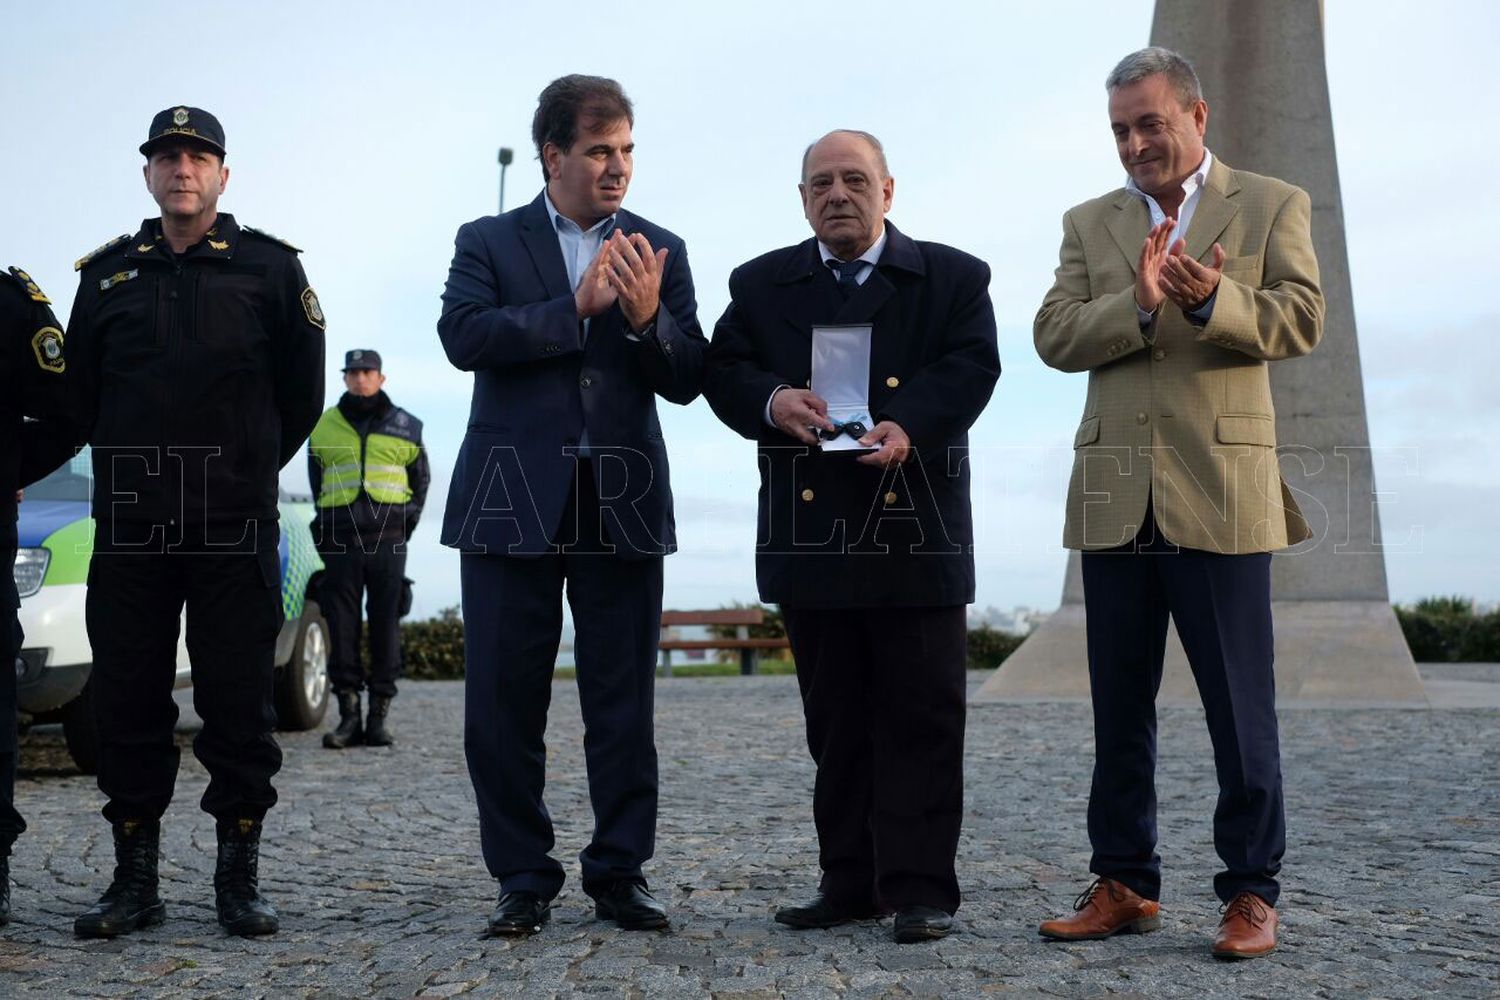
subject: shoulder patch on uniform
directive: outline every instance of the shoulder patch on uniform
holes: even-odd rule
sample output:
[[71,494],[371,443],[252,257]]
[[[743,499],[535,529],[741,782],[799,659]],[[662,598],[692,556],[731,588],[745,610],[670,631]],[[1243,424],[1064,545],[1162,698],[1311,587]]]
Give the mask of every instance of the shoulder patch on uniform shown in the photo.
[[22,286],[31,300],[43,304],[50,304],[51,300],[45,295],[27,272],[15,266],[10,266],[9,272]]
[[326,320],[319,301],[313,289],[309,286],[303,290],[300,296],[300,300],[309,323],[317,327],[321,330],[326,330]]
[[48,326],[38,330],[31,339],[31,344],[37,363],[43,370],[61,375],[65,370],[65,361],[63,351],[63,332],[56,327]]
[[248,233],[277,244],[294,253],[302,253],[301,249],[281,238],[257,228],[245,225],[240,226],[241,231]]
[[123,234],[100,246],[77,260],[74,265],[75,271],[79,271],[96,257],[110,250],[130,238],[130,234]]
[[403,409],[396,407],[384,423],[382,427],[382,432],[394,437],[403,439],[417,445],[421,445],[422,422]]

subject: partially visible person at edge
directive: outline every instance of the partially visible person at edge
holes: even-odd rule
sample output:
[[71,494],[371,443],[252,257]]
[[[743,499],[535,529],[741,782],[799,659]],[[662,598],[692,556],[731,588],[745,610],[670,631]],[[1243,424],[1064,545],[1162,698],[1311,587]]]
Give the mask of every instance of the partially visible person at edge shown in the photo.
[[0,585],[0,927],[8,922],[11,910],[9,863],[12,845],[27,826],[13,803],[17,756],[17,675],[13,667],[24,638],[18,617],[19,597],[13,572],[17,551],[17,508],[21,488],[43,477],[72,455],[74,431],[68,419],[63,332],[44,293],[25,271],[13,266],[0,273],[0,572],[4,572]]
[[[405,586],[406,544],[420,519],[431,475],[419,420],[393,403],[383,389],[386,379],[378,351],[356,348],[346,353],[343,374],[346,391],[335,406],[325,411],[309,438],[308,471],[317,512],[313,525],[314,542],[325,566],[318,597],[331,635],[330,678],[340,711],[337,726],[323,736],[323,746],[336,750],[355,745],[388,746],[394,742],[386,723],[401,667],[399,623]],[[361,692],[367,686],[360,656],[361,598],[368,604],[369,696],[368,719],[361,719]]]
[[231,934],[256,935],[277,931],[278,915],[257,889],[262,820],[278,798],[270,780],[281,766],[272,696],[275,644],[283,624],[277,503],[279,470],[297,455],[323,407],[324,315],[292,246],[221,213],[216,205],[229,180],[223,129],[213,114],[179,105],[156,114],[141,150],[146,188],[162,211],[132,235],[118,237],[77,262],[82,278],[69,323],[69,382],[78,432],[92,447],[96,532],[86,600],[86,623],[93,656],[91,691],[99,742],[99,780],[117,860],[109,888],[74,924],[80,938],[113,937],[165,919],[158,888],[161,819],[172,797],[179,762],[173,695],[179,622],[185,608],[195,710],[204,722],[193,749],[210,776],[200,805],[215,818],[218,847],[214,878],[217,919]]
[[1274,684],[1270,553],[1311,535],[1279,472],[1269,365],[1310,353],[1323,335],[1324,304],[1311,235],[1309,196],[1289,183],[1230,167],[1203,145],[1209,112],[1194,67],[1174,51],[1149,47],[1123,58],[1106,80],[1110,123],[1126,186],[1070,209],[1064,217],[1060,265],[1035,321],[1035,345],[1044,363],[1066,372],[1088,372],[1087,404],[1077,432],[1063,544],[1081,551],[1096,755],[1087,818],[1095,881],[1077,898],[1074,913],[1039,925],[1047,938],[1073,940],[1155,930],[1160,922],[1161,858],[1156,852],[1155,709],[1169,619],[1175,623],[1205,708],[1220,791],[1213,824],[1215,846],[1224,865],[1213,885],[1225,908],[1210,951],[1223,959],[1263,956],[1276,948],[1281,865],[1286,838]]

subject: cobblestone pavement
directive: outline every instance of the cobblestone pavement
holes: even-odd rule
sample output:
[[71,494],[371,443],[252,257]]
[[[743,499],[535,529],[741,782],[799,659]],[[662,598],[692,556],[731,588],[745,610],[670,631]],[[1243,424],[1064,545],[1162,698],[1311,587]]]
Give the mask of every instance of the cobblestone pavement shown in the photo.
[[215,925],[210,880],[214,840],[211,820],[196,807],[206,776],[186,748],[176,799],[165,821],[163,875],[168,922],[111,943],[74,940],[71,919],[104,889],[113,860],[93,781],[71,770],[55,729],[26,736],[18,799],[31,824],[13,859],[15,920],[0,933],[0,995],[207,997],[499,996],[718,997],[1096,996],[1335,997],[1500,997],[1500,750],[1500,710],[1290,711],[1282,714],[1290,840],[1284,877],[1282,949],[1268,960],[1216,963],[1206,951],[1217,917],[1209,823],[1216,790],[1201,712],[1178,707],[1161,711],[1160,824],[1166,876],[1162,930],[1151,935],[1077,944],[1043,943],[1034,925],[1066,907],[1087,881],[1084,818],[1091,750],[1088,708],[1079,704],[985,705],[969,712],[962,932],[936,944],[896,946],[887,920],[826,931],[790,931],[769,920],[777,902],[804,895],[815,883],[815,854],[809,807],[812,776],[792,677],[671,680],[657,686],[662,796],[657,855],[648,872],[674,918],[670,933],[627,933],[595,920],[577,882],[576,858],[590,827],[573,682],[557,682],[551,716],[548,794],[570,880],[545,933],[524,941],[485,940],[480,934],[495,891],[479,859],[477,824],[461,744],[462,686],[455,683],[408,683],[394,707],[397,748],[325,752],[316,733],[286,734],[281,804],[269,817],[262,884],[283,915],[281,934],[253,942],[224,936]]

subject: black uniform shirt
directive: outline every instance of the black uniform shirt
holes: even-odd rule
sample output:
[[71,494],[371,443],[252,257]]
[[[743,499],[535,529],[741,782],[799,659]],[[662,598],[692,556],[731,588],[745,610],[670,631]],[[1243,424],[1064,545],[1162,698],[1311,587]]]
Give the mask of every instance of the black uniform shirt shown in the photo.
[[222,212],[204,239],[181,254],[173,254],[157,219],[147,220],[135,236],[114,241],[78,263],[82,281],[70,321],[69,358],[75,417],[84,438],[94,446],[94,517],[158,524],[223,522],[276,518],[278,473],[304,442],[323,409],[324,316],[292,246],[238,224]]
[[66,419],[64,336],[48,299],[23,270],[0,271],[0,521],[9,524],[15,519],[14,490],[43,477],[71,455],[71,429]]

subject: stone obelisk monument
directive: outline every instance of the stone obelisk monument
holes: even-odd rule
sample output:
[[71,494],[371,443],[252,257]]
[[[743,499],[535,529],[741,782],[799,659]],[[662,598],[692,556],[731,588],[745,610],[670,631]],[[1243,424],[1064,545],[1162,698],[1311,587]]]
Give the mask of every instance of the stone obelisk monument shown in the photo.
[[[1258,0],[1254,3],[1203,4],[1200,0],[1157,0],[1150,43],[1179,51],[1196,66],[1210,108],[1206,143],[1215,156],[1231,166],[1284,179],[1309,191],[1313,207],[1312,228],[1327,309],[1324,339],[1311,355],[1270,365],[1283,477],[1295,493],[1315,537],[1273,559],[1273,597],[1279,703],[1426,704],[1423,687],[1389,602],[1372,468],[1325,65],[1322,3],[1311,0]],[[1086,696],[1088,690],[1082,580],[1077,552],[1070,554],[1061,607],[1005,663],[977,694],[976,700]],[[1163,700],[1198,700],[1175,629],[1170,636],[1162,693]],[[1110,67],[1100,66],[1100,115],[1107,100],[1101,84]]]

